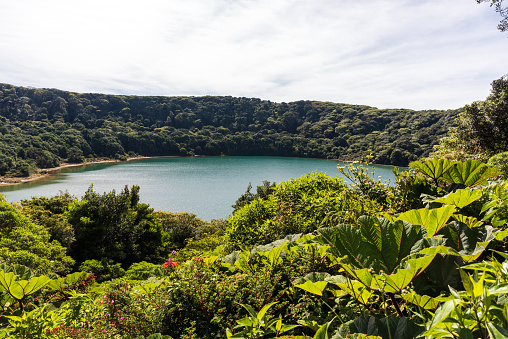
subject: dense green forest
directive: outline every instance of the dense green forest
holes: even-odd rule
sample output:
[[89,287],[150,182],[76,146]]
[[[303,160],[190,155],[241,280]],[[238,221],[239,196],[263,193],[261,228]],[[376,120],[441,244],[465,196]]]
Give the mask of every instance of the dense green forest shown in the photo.
[[79,163],[91,158],[102,157],[124,159],[129,156],[250,155],[263,155],[329,158],[344,160],[360,159],[372,152],[375,163],[407,166],[409,162],[427,156],[440,137],[445,135],[460,111],[416,111],[401,109],[380,109],[364,106],[308,101],[277,103],[257,99],[207,96],[203,97],[148,97],[74,93],[53,89],[36,89],[0,84],[0,176],[28,176],[38,168],[56,167],[62,162]]

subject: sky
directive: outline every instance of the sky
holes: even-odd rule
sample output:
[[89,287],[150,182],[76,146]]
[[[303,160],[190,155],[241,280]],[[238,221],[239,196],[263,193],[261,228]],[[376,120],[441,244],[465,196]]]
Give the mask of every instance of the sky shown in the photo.
[[278,102],[309,100],[365,105],[381,108],[438,109],[455,109],[488,97],[491,82],[507,74],[508,34],[496,30],[500,17],[487,3],[477,4],[475,0],[159,0],[128,0],[0,0],[0,82],[24,87],[53,88],[74,92],[137,95],[190,96],[214,95],[256,98]]

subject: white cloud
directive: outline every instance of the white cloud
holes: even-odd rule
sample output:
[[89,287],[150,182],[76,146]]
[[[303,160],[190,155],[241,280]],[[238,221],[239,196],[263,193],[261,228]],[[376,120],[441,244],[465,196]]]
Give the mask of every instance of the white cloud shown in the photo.
[[254,97],[275,101],[318,100],[386,107],[401,107],[419,109],[437,109],[456,108],[487,96],[491,81],[503,75],[507,49],[506,36],[496,30],[498,16],[488,5],[481,6],[470,0],[429,0],[424,2],[416,0],[363,0],[176,0],[118,1],[17,0],[0,4],[0,81],[23,86],[50,87],[73,91],[149,95],[226,95]]

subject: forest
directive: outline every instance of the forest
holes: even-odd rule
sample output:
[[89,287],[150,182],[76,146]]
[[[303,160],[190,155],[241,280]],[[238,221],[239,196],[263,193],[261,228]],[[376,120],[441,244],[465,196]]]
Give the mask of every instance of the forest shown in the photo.
[[404,109],[378,109],[373,107],[326,102],[300,101],[288,103],[277,103],[258,99],[210,96],[198,97],[149,97],[74,93],[53,89],[39,89],[0,84],[0,177],[26,177],[41,169],[57,167],[62,163],[82,163],[91,159],[104,158],[123,160],[134,156],[251,155],[308,157],[337,159],[344,161],[359,160],[369,154],[375,155],[374,163],[402,166],[407,166],[410,162],[429,155],[440,136],[444,137],[461,110],[439,111],[415,111]]
[[[10,205],[0,194],[0,338],[133,338],[137,339],[244,338],[342,339],[347,338],[397,339],[418,338],[508,338],[508,150],[508,78],[493,81],[490,97],[466,106],[457,116],[447,134],[437,141],[433,152],[410,163],[408,168],[397,171],[394,185],[381,181],[364,165],[353,161],[338,169],[342,177],[313,172],[278,184],[264,183],[253,192],[251,187],[235,202],[233,215],[225,220],[202,221],[193,214],[155,211],[139,199],[140,186],[125,187],[121,192],[96,192],[91,185],[80,199],[63,192],[53,197],[35,197]],[[66,126],[68,117],[63,116],[51,124],[48,116],[43,120],[17,121],[14,125]],[[79,138],[93,149],[84,136],[76,132],[66,135]],[[5,130],[13,129],[12,120],[4,116]],[[129,122],[118,122],[118,126],[142,126]],[[105,118],[101,124],[114,124]],[[94,133],[94,127],[82,133]],[[52,141],[47,147],[59,145]]]

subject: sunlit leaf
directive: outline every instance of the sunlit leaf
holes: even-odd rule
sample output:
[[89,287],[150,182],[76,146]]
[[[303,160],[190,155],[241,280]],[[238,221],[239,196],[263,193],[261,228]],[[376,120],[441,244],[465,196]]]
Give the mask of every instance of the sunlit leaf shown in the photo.
[[498,170],[490,167],[483,163],[477,160],[470,160],[472,159],[461,162],[457,162],[457,164],[444,174],[443,178],[449,182],[463,185],[469,187],[475,187],[486,183],[487,180],[500,174]]
[[462,189],[458,189],[458,190],[438,199],[434,200],[434,202],[438,202],[447,205],[451,205],[455,206],[460,209],[468,205],[482,197],[482,192],[478,190]]
[[404,220],[414,225],[423,225],[427,232],[427,237],[431,237],[435,235],[446,223],[455,211],[455,206],[445,206],[435,209],[426,209],[424,208],[415,210],[411,210],[401,214],[397,219],[400,220]]
[[438,299],[425,295],[420,295],[412,291],[412,293],[406,293],[401,295],[402,298],[408,302],[409,302],[422,308],[428,310],[432,310],[436,309],[439,305],[440,303]]
[[325,288],[328,283],[325,281],[321,281],[313,282],[309,280],[305,282],[306,283],[295,285],[295,286],[302,289],[306,291],[317,295],[322,296]]
[[455,214],[451,216],[456,220],[466,225],[470,228],[474,228],[479,227],[483,225],[483,223],[482,221],[478,221],[477,218],[468,216],[466,216],[459,214]]
[[415,168],[421,173],[427,176],[436,182],[440,179],[457,163],[446,159],[432,159],[424,162],[418,161],[412,162],[409,167]]
[[314,239],[318,242],[330,246],[329,251],[337,257],[342,257],[347,256],[347,262],[351,264],[355,269],[372,268],[378,272],[382,270],[387,273],[391,273],[397,266],[404,257],[411,253],[412,248],[416,241],[422,238],[420,227],[401,220],[391,223],[386,219],[382,218],[363,216],[358,219],[359,229],[350,225],[339,225],[333,228],[327,228],[318,230],[319,236]]

